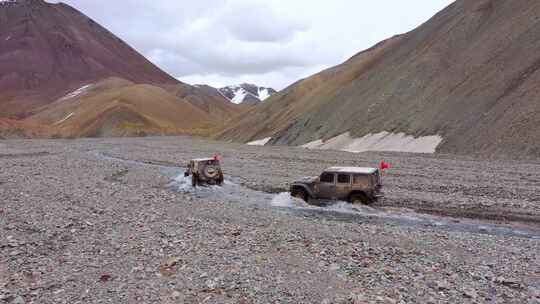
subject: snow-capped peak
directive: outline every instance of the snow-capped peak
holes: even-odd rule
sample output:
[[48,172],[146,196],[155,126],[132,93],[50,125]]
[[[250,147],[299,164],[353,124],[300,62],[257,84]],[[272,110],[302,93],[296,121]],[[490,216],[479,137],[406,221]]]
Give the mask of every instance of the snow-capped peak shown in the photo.
[[270,88],[260,87],[256,85],[250,84],[246,84],[235,85],[224,87],[219,89],[220,93],[227,98],[232,102],[236,104],[257,104],[267,99],[272,95],[276,93],[275,89]]

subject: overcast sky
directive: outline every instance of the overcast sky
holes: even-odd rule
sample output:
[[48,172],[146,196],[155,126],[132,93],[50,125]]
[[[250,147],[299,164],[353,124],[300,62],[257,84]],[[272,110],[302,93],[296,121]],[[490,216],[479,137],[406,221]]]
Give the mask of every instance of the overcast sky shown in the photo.
[[424,22],[454,0],[425,0],[419,1],[385,0],[372,1],[362,0],[222,0],[124,0],[120,1],[100,0],[64,0],[113,32],[167,72],[185,82],[194,84],[206,83],[217,87],[245,82],[282,89],[297,80],[344,61],[356,53],[388,37],[411,30]]

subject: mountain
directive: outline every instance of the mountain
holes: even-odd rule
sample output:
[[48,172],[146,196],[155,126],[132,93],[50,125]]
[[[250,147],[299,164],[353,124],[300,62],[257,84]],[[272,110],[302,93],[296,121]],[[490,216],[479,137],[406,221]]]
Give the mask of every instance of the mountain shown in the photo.
[[39,0],[0,1],[0,85],[0,116],[2,120],[1,133],[9,137],[35,137],[52,136],[69,137],[92,136],[127,136],[151,134],[203,134],[212,128],[220,125],[238,113],[239,109],[219,93],[181,83],[161,70],[116,36],[77,10],[63,3],[54,4]]
[[0,118],[0,139],[7,139],[30,138],[37,138],[50,136],[53,133],[50,129],[41,125],[36,125],[15,120],[8,119],[4,118]]
[[24,123],[49,126],[53,129],[53,136],[62,137],[104,137],[158,135],[167,135],[188,133],[195,134],[211,127],[211,119],[207,113],[193,105],[186,100],[179,98],[163,88],[146,84],[138,84],[119,78],[110,78],[97,83],[86,86],[72,92],[52,103],[40,109],[38,113],[24,120]]
[[157,84],[175,84],[179,82],[155,66],[128,45],[91,19],[64,3],[53,4],[40,0],[13,0],[0,3],[0,79],[0,116],[24,117],[34,112],[36,108],[54,100],[84,85],[111,77],[120,77],[136,83]]
[[259,103],[265,100],[277,92],[271,88],[262,87],[252,84],[243,83],[245,84],[224,87],[219,89],[219,92],[233,103],[236,104],[250,105],[254,105]]
[[245,110],[245,107],[232,103],[215,88],[205,85],[197,85],[193,86],[181,83],[176,85],[170,85],[164,86],[167,90],[176,96],[189,102],[193,105],[206,112],[213,121],[221,124],[226,122],[233,117],[241,113]]
[[330,148],[356,151],[379,150],[446,153],[540,157],[540,92],[538,84],[540,79],[540,1],[457,0],[420,27],[403,35],[393,37],[356,55],[342,64],[300,81],[271,97],[266,102],[244,114],[243,118],[230,123],[226,130],[218,134],[218,138],[247,142],[270,137],[269,144],[303,145],[310,148]]

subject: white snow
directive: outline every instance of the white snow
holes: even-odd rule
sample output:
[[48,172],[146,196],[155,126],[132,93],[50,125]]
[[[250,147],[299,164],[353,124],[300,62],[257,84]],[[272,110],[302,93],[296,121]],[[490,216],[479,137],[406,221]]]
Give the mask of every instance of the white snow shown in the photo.
[[5,41],[7,41],[11,39],[11,36],[9,36],[5,38]]
[[247,145],[256,146],[263,146],[267,144],[267,143],[273,138],[270,137],[262,139],[247,143]]
[[420,137],[416,138],[404,133],[396,133],[382,132],[375,134],[369,134],[360,138],[355,138],[351,137],[349,131],[325,142],[318,140],[300,146],[309,149],[339,150],[357,153],[369,151],[387,151],[398,152],[421,153],[435,153],[438,145],[442,142],[443,138],[438,135]]
[[258,91],[258,96],[261,101],[263,101],[271,96],[269,90],[265,88],[259,88]]
[[302,145],[301,147],[303,148],[310,149],[317,149],[325,144],[324,143],[321,139],[318,140]]
[[18,1],[16,0],[0,0],[0,4],[4,4],[15,3]]
[[239,88],[239,89],[235,91],[235,96],[231,99],[231,103],[232,102],[236,104],[239,104],[243,102],[245,97],[248,95],[248,92],[242,88]]
[[[263,101],[271,96],[271,91],[267,88],[257,87],[257,93],[252,93],[243,88],[242,85],[230,85],[232,86],[225,87],[218,90],[221,94],[235,104],[239,104],[245,101],[247,96],[251,96],[261,101]],[[222,90],[232,91],[234,95],[231,99],[227,97],[223,94]]]
[[66,116],[66,117],[59,121],[54,124],[54,125],[58,125],[61,124],[66,121],[74,115],[74,113],[71,113]]
[[92,85],[93,84],[88,84],[70,93],[59,99],[60,100],[64,100],[76,97],[82,94],[88,90]]

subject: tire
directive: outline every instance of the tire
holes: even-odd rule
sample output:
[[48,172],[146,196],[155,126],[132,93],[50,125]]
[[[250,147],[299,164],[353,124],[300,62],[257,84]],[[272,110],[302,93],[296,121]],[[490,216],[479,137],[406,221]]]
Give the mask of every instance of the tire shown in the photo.
[[365,194],[361,193],[356,193],[358,194],[352,194],[349,199],[350,203],[354,204],[358,204],[367,205],[371,203],[371,201]]
[[198,179],[196,175],[194,173],[192,176],[192,184],[193,188],[196,188],[198,183]]
[[205,177],[209,179],[213,179],[215,178],[219,175],[219,171],[214,167],[212,166],[208,166],[204,168],[203,173]]
[[219,179],[218,177],[217,184],[218,186],[222,186],[224,181],[224,178],[222,174],[220,174]]
[[306,202],[310,201],[309,200],[309,197],[306,191],[300,188],[296,188],[291,191],[291,196],[302,200]]

